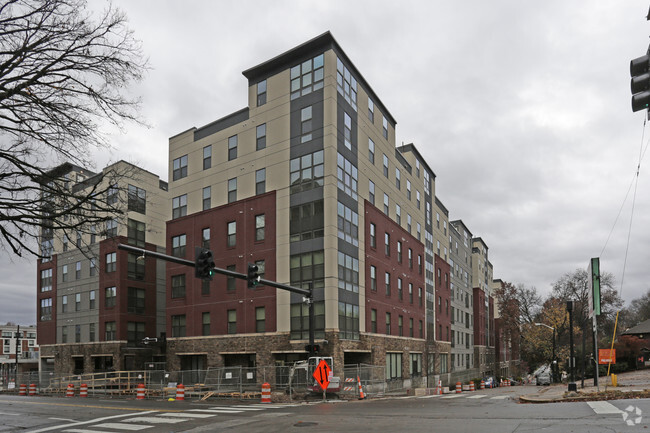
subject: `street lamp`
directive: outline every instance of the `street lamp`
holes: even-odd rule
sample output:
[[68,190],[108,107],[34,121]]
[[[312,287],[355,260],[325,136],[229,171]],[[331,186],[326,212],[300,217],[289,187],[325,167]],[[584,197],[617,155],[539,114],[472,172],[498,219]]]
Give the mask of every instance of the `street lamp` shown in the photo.
[[538,326],[542,326],[553,330],[553,334],[552,357],[552,361],[551,368],[552,378],[551,382],[556,382],[557,367],[556,354],[556,329],[553,327],[543,323],[535,322],[534,325]]

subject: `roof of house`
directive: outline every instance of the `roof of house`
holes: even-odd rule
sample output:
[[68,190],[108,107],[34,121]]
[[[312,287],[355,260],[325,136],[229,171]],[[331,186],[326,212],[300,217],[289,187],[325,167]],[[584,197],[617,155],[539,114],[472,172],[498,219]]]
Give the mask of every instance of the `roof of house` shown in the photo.
[[650,319],[647,320],[633,327],[628,329],[621,334],[623,335],[637,335],[646,334],[650,335]]

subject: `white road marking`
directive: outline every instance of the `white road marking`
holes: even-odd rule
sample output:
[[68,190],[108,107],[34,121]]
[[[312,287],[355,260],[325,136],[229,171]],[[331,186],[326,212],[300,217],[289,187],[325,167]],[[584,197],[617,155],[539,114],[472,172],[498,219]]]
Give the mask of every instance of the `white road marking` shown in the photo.
[[157,424],[161,424],[165,423],[172,424],[188,421],[189,419],[156,416],[151,416],[149,417],[138,417],[130,418],[123,421],[126,422],[145,422]]
[[183,412],[179,413],[171,412],[165,412],[167,413],[162,413],[158,415],[161,416],[167,417],[190,418],[207,418],[212,417],[217,415],[215,414],[203,414],[191,413]]
[[68,433],[115,433],[113,432],[106,431],[100,430],[96,430],[78,429],[68,429],[63,431],[63,432]]
[[484,394],[476,394],[478,395],[473,395],[466,398],[471,399],[478,399],[483,398],[488,396]]
[[465,396],[461,394],[454,394],[452,395],[444,396],[441,398],[446,399],[451,399],[463,397]]
[[[121,418],[131,416],[133,416],[133,413],[127,413],[123,414],[105,417],[93,419],[88,421],[80,422],[75,423],[67,425],[60,425],[47,427],[42,429],[36,430],[31,431],[30,433],[39,433],[54,430],[62,429],[68,427],[75,427],[75,426],[91,424],[111,419]],[[139,413],[143,415],[146,414],[156,413],[156,411],[146,411]]]
[[244,406],[222,406],[220,407],[212,407],[209,409],[214,410],[229,410],[248,411],[258,411],[265,410],[265,408],[256,407]]
[[134,431],[141,430],[153,427],[152,425],[141,425],[121,423],[102,423],[92,427],[100,427],[118,430],[123,430]]
[[586,403],[593,409],[596,414],[620,414],[624,412],[622,411],[610,403],[605,401],[595,401]]
[[218,409],[192,409],[189,411],[196,412],[211,413],[215,414],[219,414],[221,413],[226,414],[241,413],[245,411],[241,410]]
[[503,396],[499,396],[491,397],[491,399],[500,400],[506,399],[510,396],[506,395],[501,395]]
[[441,395],[439,394],[433,394],[431,395],[421,396],[417,398],[424,399],[433,398],[437,397],[441,397]]

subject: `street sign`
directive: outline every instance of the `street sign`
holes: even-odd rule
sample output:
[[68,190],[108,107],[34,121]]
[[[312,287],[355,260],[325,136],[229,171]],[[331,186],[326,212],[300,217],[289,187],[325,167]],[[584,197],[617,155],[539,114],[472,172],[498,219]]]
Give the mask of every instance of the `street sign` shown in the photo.
[[598,363],[601,364],[616,364],[616,349],[599,349],[598,352]]
[[313,374],[314,378],[323,390],[324,391],[326,390],[330,382],[329,378],[331,373],[331,369],[325,360],[321,360]]

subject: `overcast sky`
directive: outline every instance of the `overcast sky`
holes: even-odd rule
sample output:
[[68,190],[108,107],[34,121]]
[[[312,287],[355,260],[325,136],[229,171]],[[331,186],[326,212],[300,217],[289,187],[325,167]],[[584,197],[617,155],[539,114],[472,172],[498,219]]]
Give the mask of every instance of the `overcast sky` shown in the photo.
[[[601,257],[601,270],[614,274],[623,298],[628,302],[650,289],[650,179],[642,159],[638,185],[632,183],[650,131],[644,132],[644,112],[631,113],[629,61],[646,53],[650,31],[647,0],[572,1],[375,1],[149,1],[115,0],[114,4],[125,11],[153,66],[145,81],[131,90],[143,96],[142,113],[153,128],[129,127],[125,134],[114,136],[112,153],[97,154],[97,169],[120,158],[131,161],[167,180],[168,138],[194,126],[199,127],[247,106],[247,82],[241,72],[329,30],[397,121],[396,143],[415,143],[436,174],[436,194],[450,211],[450,220],[462,219],[474,234],[487,242],[495,278],[536,287],[544,297],[563,274],[587,266],[590,257]],[[36,273],[34,260],[2,258],[0,322],[12,321],[28,325],[36,322]],[[630,229],[635,185],[636,200]]]

